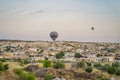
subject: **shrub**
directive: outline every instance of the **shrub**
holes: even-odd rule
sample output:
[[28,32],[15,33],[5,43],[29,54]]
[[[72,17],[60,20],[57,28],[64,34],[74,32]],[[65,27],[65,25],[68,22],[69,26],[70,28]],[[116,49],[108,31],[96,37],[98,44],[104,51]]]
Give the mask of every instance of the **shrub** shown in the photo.
[[89,67],[85,69],[86,72],[91,73],[93,70],[93,68],[91,67]]
[[51,67],[51,61],[47,60],[46,60],[44,61],[43,62],[43,67],[46,68]]
[[19,75],[19,80],[35,80],[36,78],[35,74],[33,73],[23,73]]
[[62,51],[54,56],[58,59],[64,58],[63,57],[65,53]]
[[98,76],[96,80],[111,80],[108,78],[104,77],[100,75],[101,76]]
[[102,66],[101,70],[103,71],[107,71],[110,66],[109,64],[106,64]]
[[85,67],[85,62],[78,62],[77,64],[77,68],[78,67],[82,68]]
[[106,71],[110,74],[114,74],[116,70],[115,69],[115,68],[111,66],[107,68],[109,69]]
[[116,63],[112,63],[112,66],[118,68],[116,67],[120,67],[120,62],[114,62]]
[[9,64],[5,64],[4,67],[4,71],[8,70],[9,68]]
[[0,73],[4,71],[4,67],[3,63],[0,62]]
[[101,69],[102,65],[99,63],[94,63],[94,67],[98,69]]
[[23,73],[24,70],[22,69],[14,69],[13,72],[18,75],[24,74]]
[[53,79],[53,75],[51,74],[47,74],[44,76],[44,80],[52,80]]
[[26,72],[22,69],[15,69],[13,70],[16,75],[18,75],[18,80],[35,80],[36,78],[35,74],[33,73],[28,73]]
[[75,53],[74,57],[77,58],[83,57],[79,54],[81,53]]
[[88,66],[92,66],[92,63],[88,62],[87,63]]
[[32,63],[28,60],[23,60],[24,65],[25,64],[27,64]]
[[6,62],[7,60],[3,58],[1,58],[0,61],[2,62]]
[[65,65],[61,62],[55,62],[53,66],[55,69],[65,68]]
[[115,74],[118,76],[120,76],[120,70],[117,70]]
[[9,65],[7,64],[3,64],[1,61],[0,64],[0,73],[9,69]]

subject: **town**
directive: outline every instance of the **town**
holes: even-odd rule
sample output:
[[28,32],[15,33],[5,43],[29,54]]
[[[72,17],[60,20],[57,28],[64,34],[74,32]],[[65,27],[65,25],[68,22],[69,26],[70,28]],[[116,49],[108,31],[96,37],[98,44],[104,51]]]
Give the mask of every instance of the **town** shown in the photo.
[[[96,43],[88,42],[76,42],[58,41],[54,43],[55,42],[41,41],[0,41],[0,58],[4,58],[12,60],[12,59],[16,59],[20,58],[22,59],[26,59],[32,62],[36,62],[40,60],[45,60],[45,58],[49,58],[47,59],[53,61],[57,59],[65,61],[75,62],[80,61],[97,62],[110,62],[119,61],[120,59],[120,44],[118,43],[104,43],[100,42]],[[64,54],[64,56],[60,58],[55,55],[61,52],[65,53]]]
[[[116,63],[120,61],[120,43],[114,43],[96,42],[83,42],[65,41],[54,41],[56,42],[48,41],[31,41],[13,40],[1,40],[0,43],[0,61],[3,62],[5,61],[10,62],[19,62],[24,66],[25,64],[34,65],[39,65],[44,61],[46,60],[54,63],[54,62],[58,61],[64,63],[66,67],[67,64],[67,69],[76,69],[81,65],[78,65],[79,62],[83,62],[88,64],[88,65],[92,63],[99,63],[103,64],[107,63],[111,64]],[[71,80],[69,79],[59,79],[55,78],[57,79],[43,79],[46,80]],[[84,80],[84,78],[82,79],[77,78],[79,79],[72,79],[75,80]],[[42,77],[38,75],[42,74],[40,72],[37,76]],[[112,80],[120,80],[118,79],[110,79]],[[92,78],[92,79],[89,80],[97,80]],[[104,79],[105,80],[110,80],[108,79]],[[48,67],[50,66],[46,66],[46,68]],[[28,69],[26,70],[29,70],[29,68],[28,66]],[[99,79],[99,80],[103,80],[103,79]],[[34,69],[32,68],[30,68],[30,69]],[[35,70],[31,71],[34,72],[34,71]],[[42,80],[42,78],[39,79]],[[49,64],[48,62],[47,64]],[[58,66],[57,68],[59,68]]]

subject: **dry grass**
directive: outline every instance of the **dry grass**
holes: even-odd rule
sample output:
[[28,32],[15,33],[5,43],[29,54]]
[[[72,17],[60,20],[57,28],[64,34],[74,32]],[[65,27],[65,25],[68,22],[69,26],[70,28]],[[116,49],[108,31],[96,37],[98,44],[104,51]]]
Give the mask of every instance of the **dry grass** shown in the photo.
[[23,66],[22,66],[17,62],[4,62],[4,64],[9,64],[9,70],[8,71],[12,72],[13,70],[14,69],[19,68],[23,68]]
[[9,69],[7,71],[0,74],[0,80],[17,80],[17,76],[13,73],[13,69],[18,68],[23,68],[23,66],[22,66],[17,62],[5,62],[2,64],[9,64]]
[[[3,73],[0,75],[0,80],[14,80],[16,78],[16,75],[13,73],[13,69],[15,69],[15,68],[23,68],[29,65],[22,66],[18,62],[4,62],[4,64],[9,64],[9,70],[7,72]],[[120,80],[120,76],[116,76],[116,75],[110,75],[107,72],[102,72],[102,71],[100,71],[100,70],[96,69],[93,70],[93,73],[97,73],[97,75],[103,75],[103,76],[108,77],[108,78],[115,77],[117,80]],[[71,65],[70,64],[65,64],[65,67],[66,69],[71,69]],[[76,71],[78,71],[78,72],[86,72],[83,69],[80,68],[79,69],[75,69]],[[71,77],[73,77],[69,75],[70,73],[67,73],[67,75],[65,75],[66,78],[71,78],[72,79]],[[39,64],[39,65],[42,68],[42,63]],[[29,64],[30,65],[30,64]],[[10,78],[11,78],[11,79]],[[14,78],[14,79],[13,78]]]

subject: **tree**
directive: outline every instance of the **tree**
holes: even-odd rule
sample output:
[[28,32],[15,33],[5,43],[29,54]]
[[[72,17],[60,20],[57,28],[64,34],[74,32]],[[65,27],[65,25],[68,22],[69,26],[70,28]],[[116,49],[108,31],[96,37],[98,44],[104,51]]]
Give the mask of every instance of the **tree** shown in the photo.
[[53,80],[53,75],[51,74],[47,74],[44,76],[44,80]]
[[65,68],[65,65],[61,62],[55,62],[53,66],[55,69]]
[[25,59],[24,61],[23,59],[23,63],[26,64],[32,63],[30,61]]
[[65,53],[62,51],[54,56],[58,59],[64,58],[63,57]]
[[103,71],[107,71],[110,66],[109,64],[106,64],[102,66],[101,70]]
[[33,73],[26,73],[24,72],[23,74],[19,75],[19,80],[35,80],[36,78],[35,74]]
[[108,53],[114,53],[118,50],[117,49],[111,48],[112,49],[108,49]]
[[108,67],[107,73],[108,72],[110,74],[114,74],[116,71],[114,67],[112,66]]
[[103,66],[99,63],[94,63],[94,67],[98,69],[99,69]]
[[6,51],[10,51],[11,50],[11,46],[7,46],[5,50]]
[[111,80],[108,78],[106,78],[100,75],[101,76],[98,76],[96,80]]
[[51,67],[51,61],[47,60],[46,60],[44,61],[43,62],[43,67],[46,68]]
[[24,74],[23,73],[24,70],[22,69],[14,69],[13,72],[18,75]]
[[45,51],[41,48],[36,50],[38,51],[38,54],[41,54]]
[[112,63],[112,66],[118,68],[116,67],[120,67],[120,62],[114,62],[116,63]]
[[9,68],[9,64],[5,64],[4,67],[4,71],[8,70]]
[[88,66],[92,66],[92,63],[88,62],[87,63]]
[[0,52],[1,53],[2,53],[1,49]]
[[9,69],[9,65],[7,64],[3,64],[1,61],[0,63],[0,72],[1,74],[4,70],[5,71]]
[[98,53],[96,56],[98,57],[102,56],[102,55]]
[[0,61],[2,62],[6,62],[6,59],[5,58],[1,58]]
[[78,58],[82,57],[80,53],[75,53],[74,57],[77,58]]
[[86,72],[91,73],[93,70],[93,68],[91,67],[89,67],[85,69]]
[[85,62],[78,62],[77,64],[77,68],[78,67],[82,68],[85,67]]
[[22,69],[14,69],[13,71],[17,76],[18,74],[18,80],[35,80],[36,78],[35,74],[30,72],[28,73],[27,73]]
[[60,51],[60,53],[63,57],[65,54],[65,52],[64,51]]
[[1,74],[4,70],[4,67],[3,63],[0,62],[0,72]]
[[117,70],[115,74],[118,76],[120,76],[120,70]]

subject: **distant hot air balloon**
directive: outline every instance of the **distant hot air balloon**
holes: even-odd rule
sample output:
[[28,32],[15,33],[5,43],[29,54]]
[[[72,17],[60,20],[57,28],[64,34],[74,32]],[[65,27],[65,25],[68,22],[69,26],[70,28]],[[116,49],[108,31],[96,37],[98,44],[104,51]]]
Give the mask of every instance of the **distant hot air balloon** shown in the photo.
[[58,33],[55,31],[54,31],[50,33],[50,37],[51,37],[54,42],[58,36]]
[[91,27],[91,30],[94,30],[94,27]]

